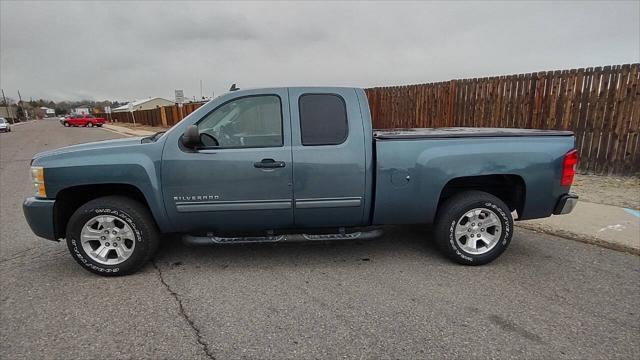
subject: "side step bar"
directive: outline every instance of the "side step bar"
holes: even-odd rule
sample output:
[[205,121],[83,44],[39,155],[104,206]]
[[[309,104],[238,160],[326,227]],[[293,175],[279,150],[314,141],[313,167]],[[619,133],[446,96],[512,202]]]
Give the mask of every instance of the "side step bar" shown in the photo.
[[238,244],[261,243],[291,242],[312,241],[354,240],[360,240],[373,239],[379,237],[383,234],[383,230],[377,229],[348,233],[342,227],[340,233],[332,234],[290,234],[272,235],[249,237],[219,237],[212,234],[207,234],[207,236],[203,236],[183,235],[182,239],[183,243],[193,246],[200,246],[216,244]]

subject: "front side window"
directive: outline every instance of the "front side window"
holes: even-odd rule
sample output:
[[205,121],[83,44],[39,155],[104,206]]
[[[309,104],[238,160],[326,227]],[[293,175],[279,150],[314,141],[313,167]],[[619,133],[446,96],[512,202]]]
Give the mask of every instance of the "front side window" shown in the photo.
[[201,135],[202,142],[205,147],[234,148],[253,147],[276,147],[283,146],[281,101],[279,97],[274,95],[264,95],[240,98],[226,103],[204,117],[197,125]]
[[337,145],[342,143],[346,140],[348,133],[348,127],[346,109],[345,103],[342,97],[332,94],[305,94],[299,97],[299,111],[301,131],[301,138],[302,144],[306,146],[321,145]]

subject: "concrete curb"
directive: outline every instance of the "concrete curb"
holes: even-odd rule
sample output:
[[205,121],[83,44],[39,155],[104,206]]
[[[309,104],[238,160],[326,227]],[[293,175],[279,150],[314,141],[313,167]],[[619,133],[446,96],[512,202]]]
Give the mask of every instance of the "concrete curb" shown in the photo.
[[572,232],[560,229],[555,229],[551,227],[540,224],[534,224],[516,223],[515,226],[541,233],[543,233],[559,237],[566,239],[589,244],[598,246],[609,249],[640,256],[640,249],[628,246],[623,244],[611,242],[591,236]]

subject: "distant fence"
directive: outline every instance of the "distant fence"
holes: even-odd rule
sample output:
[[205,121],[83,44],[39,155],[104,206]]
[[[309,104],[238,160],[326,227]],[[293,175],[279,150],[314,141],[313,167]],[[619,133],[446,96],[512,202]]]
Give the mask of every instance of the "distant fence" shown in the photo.
[[100,113],[94,115],[116,122],[124,122],[133,123],[134,116],[136,124],[160,127],[165,126],[172,126],[204,104],[204,102],[199,103],[185,103],[181,109],[176,105],[160,107],[149,110],[138,110],[133,112],[133,116],[130,112],[114,112],[110,114]]
[[579,157],[579,171],[585,173],[631,175],[637,175],[640,171],[639,135],[640,125],[640,95],[639,74],[640,64],[621,65],[462,80],[416,85],[372,88],[366,90],[372,114],[374,128],[441,127],[454,126],[477,127],[503,127],[570,130],[575,132]]

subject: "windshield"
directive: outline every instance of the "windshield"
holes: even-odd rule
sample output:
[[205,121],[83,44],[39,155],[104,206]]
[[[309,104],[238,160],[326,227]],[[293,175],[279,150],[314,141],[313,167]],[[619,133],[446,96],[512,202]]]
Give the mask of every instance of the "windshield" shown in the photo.
[[6,123],[6,120],[4,118],[0,118],[0,124],[2,124]]

